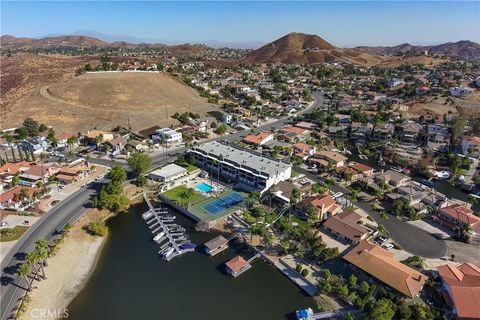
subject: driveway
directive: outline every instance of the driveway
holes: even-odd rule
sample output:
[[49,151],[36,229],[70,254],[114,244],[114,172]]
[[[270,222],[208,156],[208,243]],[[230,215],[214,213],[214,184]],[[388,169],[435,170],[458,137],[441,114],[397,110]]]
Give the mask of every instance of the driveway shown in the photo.
[[[443,240],[434,237],[425,231],[415,226],[391,216],[387,219],[381,218],[377,212],[372,209],[369,202],[356,202],[355,205],[367,213],[379,224],[383,224],[388,232],[392,240],[400,246],[404,250],[412,254],[428,258],[439,258],[445,256],[447,252],[446,246]],[[295,171],[304,174],[310,179],[319,182],[323,180],[316,175],[301,168],[295,166]],[[334,192],[341,192],[345,194],[350,193],[347,189],[338,185],[334,185],[330,188]]]
[[450,240],[445,241],[447,248],[447,254],[449,258],[453,253],[455,256],[454,262],[464,263],[467,262],[473,263],[480,266],[480,246],[476,245],[469,244],[457,241]]

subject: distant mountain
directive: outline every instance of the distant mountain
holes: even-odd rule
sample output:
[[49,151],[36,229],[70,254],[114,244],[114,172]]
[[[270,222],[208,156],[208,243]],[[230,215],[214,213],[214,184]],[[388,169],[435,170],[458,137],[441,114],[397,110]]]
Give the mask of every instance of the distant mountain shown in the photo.
[[409,53],[416,53],[424,51],[427,51],[433,54],[442,54],[450,56],[467,57],[480,57],[480,44],[466,40],[462,40],[454,43],[450,42],[438,45],[428,46],[414,46],[407,43],[401,45],[389,47],[384,47],[380,46],[374,47],[361,46],[356,48],[364,50],[373,54],[392,55],[399,55]]
[[56,46],[86,47],[90,47],[94,46],[101,47],[106,47],[110,45],[108,43],[98,39],[86,36],[77,35],[65,36],[51,37],[47,37],[39,39],[29,38],[19,38],[9,35],[5,35],[0,37],[0,43],[2,48],[7,49],[37,48]]
[[300,33],[290,33],[272,42],[267,44],[260,48],[249,53],[242,62],[249,63],[274,63],[297,64],[313,64],[327,62],[347,62],[364,65],[374,63],[381,61],[378,57],[361,50],[355,49],[342,49],[338,48],[316,35],[311,35]]

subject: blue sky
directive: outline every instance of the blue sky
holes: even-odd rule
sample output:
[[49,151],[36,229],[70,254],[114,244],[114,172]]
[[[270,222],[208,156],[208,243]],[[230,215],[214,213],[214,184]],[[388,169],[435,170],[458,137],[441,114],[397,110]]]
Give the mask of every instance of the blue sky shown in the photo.
[[468,40],[480,42],[480,1],[462,2],[434,1],[358,1],[262,2],[254,1],[246,2],[222,1],[206,2],[201,1],[187,2],[148,2],[110,1],[105,2],[87,1],[80,2],[70,1],[53,2],[41,1],[34,2],[12,1],[1,1],[1,34],[11,34],[16,36],[35,37],[54,34],[70,34],[76,31],[93,31],[99,33],[128,37],[126,40],[205,42],[211,40],[231,42],[269,42],[289,32],[300,32],[316,34],[337,46],[346,47],[361,45],[394,45],[408,42],[414,44],[435,44],[449,41]]

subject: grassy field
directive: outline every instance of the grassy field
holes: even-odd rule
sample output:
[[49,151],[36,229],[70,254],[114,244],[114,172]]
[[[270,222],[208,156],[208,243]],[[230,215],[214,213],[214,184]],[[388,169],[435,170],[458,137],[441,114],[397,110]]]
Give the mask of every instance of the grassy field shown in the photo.
[[17,227],[6,229],[4,229],[0,230],[0,242],[7,242],[16,240],[20,238],[28,229],[28,227],[24,226],[15,226]]
[[[178,186],[163,193],[164,196],[170,200],[174,201],[180,204],[182,203],[181,194],[187,190],[188,189],[184,186]],[[191,204],[195,204],[200,202],[204,200],[206,198],[201,195],[195,191],[194,192],[193,196],[189,199],[188,203]]]
[[200,169],[196,166],[188,163],[183,163],[181,164],[180,165],[180,166],[186,169],[189,173],[198,169]]

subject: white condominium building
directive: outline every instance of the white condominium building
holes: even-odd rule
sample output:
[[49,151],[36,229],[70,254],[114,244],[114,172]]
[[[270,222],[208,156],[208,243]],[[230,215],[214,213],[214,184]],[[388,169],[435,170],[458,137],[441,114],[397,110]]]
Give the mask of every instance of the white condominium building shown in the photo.
[[218,174],[224,178],[238,183],[238,187],[242,188],[248,191],[256,190],[262,192],[267,190],[278,182],[288,180],[291,176],[292,165],[288,163],[283,162],[257,155],[245,150],[239,149],[217,142],[211,142],[190,148],[189,153],[194,157],[197,165],[213,173],[214,177]]

